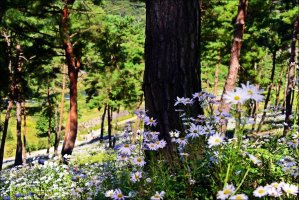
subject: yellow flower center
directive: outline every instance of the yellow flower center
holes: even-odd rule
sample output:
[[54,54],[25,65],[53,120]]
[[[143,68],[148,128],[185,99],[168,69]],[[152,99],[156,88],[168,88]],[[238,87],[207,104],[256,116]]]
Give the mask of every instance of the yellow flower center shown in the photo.
[[129,146],[129,144],[124,144],[124,147],[128,148]]
[[156,198],[160,198],[160,195],[159,194],[155,194],[154,197]]
[[234,100],[239,101],[240,100],[240,96],[236,96],[235,95]]
[[232,192],[228,189],[225,189],[223,193],[226,195],[231,193]]
[[265,193],[265,190],[263,189],[261,189],[257,191],[259,192],[257,193],[261,194]]
[[141,162],[143,160],[141,158],[137,158],[137,162]]
[[238,200],[242,200],[242,196],[240,195],[238,195],[238,197],[237,195],[235,199]]
[[216,138],[215,141],[216,143],[220,143],[220,139],[218,138]]
[[124,195],[120,193],[116,196],[119,198],[122,198]]
[[249,95],[253,95],[253,91],[251,90],[247,90],[247,92]]

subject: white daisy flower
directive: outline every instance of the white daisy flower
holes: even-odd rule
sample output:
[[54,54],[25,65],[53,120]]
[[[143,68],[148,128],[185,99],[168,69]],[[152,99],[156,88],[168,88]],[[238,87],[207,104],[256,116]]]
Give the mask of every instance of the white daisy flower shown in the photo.
[[105,192],[105,197],[109,197],[112,198],[114,194],[114,190],[109,190]]
[[223,142],[224,138],[220,133],[217,133],[209,137],[208,142],[209,148],[214,147],[212,146],[217,146],[221,144]]
[[165,194],[165,192],[163,191],[159,192],[161,193],[157,192],[156,193],[155,195],[151,197],[151,200],[162,200]]
[[234,195],[229,198],[231,200],[248,200],[248,196],[244,194],[236,194],[238,195]]
[[298,191],[298,187],[295,185],[290,184],[286,183],[282,186],[283,191],[288,194],[297,195]]
[[256,102],[260,102],[264,100],[264,96],[260,94],[264,91],[263,90],[259,90],[256,86],[248,84],[250,83],[248,81],[246,85],[242,84],[241,83],[242,89],[242,90],[246,92],[246,93],[249,97],[250,98],[256,101]]
[[147,146],[149,149],[150,150],[154,150],[155,152],[158,148],[158,147],[156,143],[148,143]]
[[243,90],[238,90],[236,91],[230,91],[225,93],[223,97],[226,103],[237,104],[243,104],[247,99],[248,101],[249,97]]
[[114,192],[113,196],[111,198],[115,200],[124,200],[125,198],[125,197],[120,189],[116,189]]
[[145,165],[146,163],[142,157],[134,157],[132,160],[133,164],[138,166],[142,166],[141,167]]
[[140,181],[140,180],[142,177],[142,172],[136,171],[138,172],[133,173],[135,172],[131,173],[131,177],[130,180],[135,183],[136,182]]
[[188,133],[187,138],[191,138],[193,139],[199,137],[199,135],[201,127],[192,123],[189,129],[189,135]]
[[222,199],[220,200],[226,199],[232,194],[234,193],[235,189],[234,185],[232,184],[228,184],[225,186],[224,187],[222,191],[218,191],[217,195],[217,199]]
[[264,186],[260,186],[254,190],[253,195],[256,197],[262,197],[267,195],[268,193],[267,188],[263,187]]
[[177,138],[176,141],[177,145],[178,143],[180,147],[185,147],[183,146],[187,145],[187,143],[188,143],[186,138],[182,137],[181,138]]
[[156,120],[155,119],[151,117],[151,118],[147,116],[146,117],[145,115],[144,120],[145,125],[150,126],[156,126],[157,124]]
[[134,148],[134,146],[130,144],[123,144],[123,145],[119,150],[120,153],[122,154],[131,155],[132,152]]
[[174,137],[178,138],[180,134],[180,132],[178,131],[171,131],[169,132],[170,136],[170,137],[174,138]]

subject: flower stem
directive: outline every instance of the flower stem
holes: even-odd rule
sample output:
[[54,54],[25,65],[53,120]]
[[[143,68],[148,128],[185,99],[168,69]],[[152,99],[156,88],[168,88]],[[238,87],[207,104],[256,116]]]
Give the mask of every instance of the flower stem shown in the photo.
[[240,183],[236,189],[234,193],[235,194],[239,189],[242,185],[244,181],[248,174],[250,168],[248,168],[243,177]]

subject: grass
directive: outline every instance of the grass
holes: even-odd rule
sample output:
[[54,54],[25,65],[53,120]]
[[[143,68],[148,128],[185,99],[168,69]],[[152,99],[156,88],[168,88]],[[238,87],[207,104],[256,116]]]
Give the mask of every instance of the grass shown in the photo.
[[115,155],[111,155],[103,152],[101,153],[99,153],[91,155],[84,156],[80,155],[76,156],[74,159],[78,165],[85,165],[87,163],[92,164],[90,163],[95,163],[102,162],[110,160],[114,160],[116,159]]

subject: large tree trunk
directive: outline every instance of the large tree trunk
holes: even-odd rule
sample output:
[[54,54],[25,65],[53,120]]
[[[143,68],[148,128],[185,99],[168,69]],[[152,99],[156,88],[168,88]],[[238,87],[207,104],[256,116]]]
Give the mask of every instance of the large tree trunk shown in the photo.
[[291,56],[289,61],[288,80],[287,88],[286,93],[286,102],[285,106],[286,110],[285,123],[284,127],[283,136],[286,136],[287,132],[290,130],[291,124],[292,123],[290,117],[290,116],[292,113],[292,107],[293,103],[292,98],[292,94],[294,94],[295,82],[295,75],[296,65],[295,61],[296,55],[296,38],[299,31],[298,32],[299,26],[299,16],[297,16],[294,22],[293,29],[293,33],[291,45]]
[[2,136],[0,150],[0,171],[2,170],[2,166],[3,162],[4,154],[5,145],[7,134],[9,122],[11,110],[13,106],[13,100],[10,100],[8,103],[6,111],[5,119],[4,123]]
[[16,111],[17,131],[17,144],[16,148],[15,161],[14,166],[21,165],[22,165],[23,160],[22,159],[22,136],[21,132],[22,118],[22,113],[21,102],[17,101],[16,104]]
[[23,126],[23,140],[22,147],[23,151],[22,149],[23,155],[22,154],[23,159],[23,164],[26,164],[27,158],[26,144],[26,140],[27,126],[27,122],[26,109],[25,100],[22,104],[23,116],[23,121],[24,119]]
[[59,124],[58,131],[56,133],[55,137],[54,152],[55,156],[58,156],[58,149],[61,135],[62,127],[63,118],[64,108],[64,101],[65,89],[66,79],[67,67],[65,64],[63,67],[63,80],[62,85],[61,98],[60,109],[59,120]]
[[100,138],[102,142],[104,135],[104,124],[107,108],[107,104],[105,104],[104,109],[104,111],[102,115],[101,122],[101,131]]
[[68,74],[70,81],[70,116],[69,114],[70,122],[70,129],[66,136],[65,135],[62,151],[62,155],[68,154],[68,155],[72,154],[76,139],[77,135],[78,121],[77,98],[77,84],[78,74],[80,66],[80,61],[76,57],[74,53],[73,46],[70,39],[69,30],[69,10],[68,6],[75,2],[70,0],[65,0],[65,5],[61,15],[60,27],[60,33],[63,45],[65,51],[66,59],[68,67]]
[[268,104],[270,100],[271,94],[272,88],[273,90],[274,82],[275,73],[276,63],[276,53],[278,52],[274,51],[273,53],[272,62],[272,68],[270,80],[271,82],[269,86],[268,85],[268,90],[266,98],[264,104],[264,108],[262,116],[258,126],[257,133],[259,133],[261,129],[263,124],[266,117],[267,110]]
[[[174,105],[176,97],[192,97],[193,93],[201,91],[200,75],[199,48],[199,39],[200,31],[199,22],[200,10],[198,0],[179,1],[167,0],[146,0],[146,30],[145,53],[145,63],[144,84],[143,86],[145,98],[145,109],[148,115],[156,119],[158,123],[156,130],[160,132],[160,137],[165,139],[168,145],[165,151],[166,155],[171,152],[171,139],[169,135],[170,131],[175,129],[182,130],[179,115],[175,110]],[[203,112],[200,107],[194,104],[190,113],[193,116]]]
[[245,28],[245,19],[247,15],[248,1],[249,0],[239,0],[238,11],[238,12],[235,25],[234,36],[232,44],[230,59],[229,67],[229,71],[226,80],[223,92],[221,98],[219,109],[224,111],[229,112],[229,104],[225,103],[223,98],[226,93],[234,90],[237,79],[238,72],[240,67],[240,52],[242,44],[243,36]]

